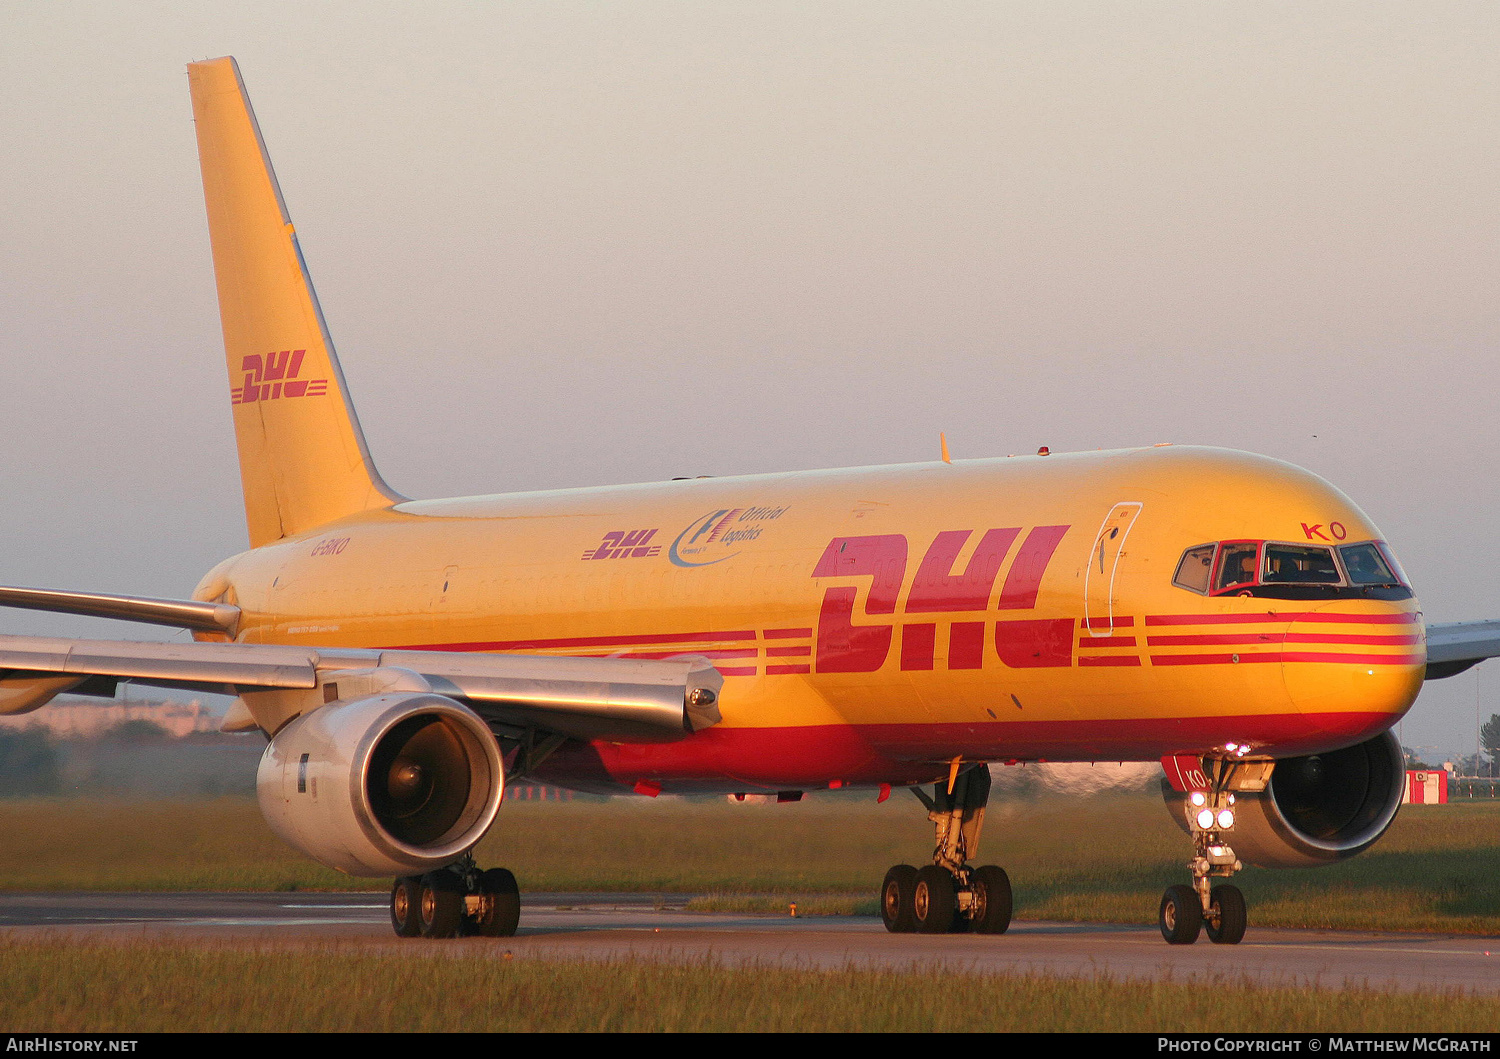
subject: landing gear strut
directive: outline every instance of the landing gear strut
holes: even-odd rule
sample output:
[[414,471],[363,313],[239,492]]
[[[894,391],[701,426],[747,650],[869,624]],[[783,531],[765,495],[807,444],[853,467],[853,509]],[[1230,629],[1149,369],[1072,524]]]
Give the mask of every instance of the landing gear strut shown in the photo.
[[980,763],[935,786],[931,797],[918,788],[910,788],[927,809],[937,835],[932,864],[919,868],[900,864],[888,870],[881,891],[881,913],[887,930],[895,933],[916,932],[933,934],[966,932],[992,934],[1004,933],[1010,924],[1012,908],[1011,884],[1004,870],[995,866],[972,867],[967,860],[977,854],[980,832],[990,787],[988,767]]
[[1269,776],[1271,763],[1205,756],[1201,776],[1207,781],[1189,793],[1184,805],[1187,827],[1194,843],[1194,859],[1189,863],[1193,884],[1167,887],[1159,907],[1159,927],[1168,944],[1193,944],[1202,930],[1217,944],[1238,944],[1243,938],[1247,924],[1246,902],[1240,889],[1228,882],[1213,886],[1212,879],[1227,879],[1244,867],[1227,839],[1235,824],[1235,790],[1262,790]]
[[471,855],[465,855],[461,860],[445,868],[422,875],[399,878],[394,882],[390,900],[391,921],[396,934],[403,937],[447,938],[474,935],[490,937],[513,937],[518,926],[520,907],[519,891],[513,874],[502,867],[480,872]]

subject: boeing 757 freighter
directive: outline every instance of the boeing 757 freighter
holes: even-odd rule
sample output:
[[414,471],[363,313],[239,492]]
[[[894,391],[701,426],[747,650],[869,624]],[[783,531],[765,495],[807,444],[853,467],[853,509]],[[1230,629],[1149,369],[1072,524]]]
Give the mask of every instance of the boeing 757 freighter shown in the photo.
[[880,893],[890,931],[1001,933],[1011,922],[1011,885],[1003,868],[976,863],[992,762],[1161,761],[1167,802],[1192,848],[1190,875],[1163,895],[1158,918],[1167,942],[1239,942],[1247,926],[1245,899],[1229,879],[1245,863],[1276,867],[1326,865],[1367,849],[1391,824],[1403,796],[1403,755],[1390,731],[1424,684],[1500,653],[1500,622],[1427,627],[1392,547],[1351,499],[1308,471],[1245,452],[1179,446],[953,461],[418,501],[395,494],[374,468],[236,63],[227,57],[189,66],[250,546],[206,573],[189,601],[1,588],[0,603],[188,628],[192,644],[0,636],[0,713],[25,713],[65,691],[111,697],[121,681],[235,694],[225,727],[268,737],[257,780],[259,804],[275,833],[312,858],[352,875],[393,877],[391,921],[400,936],[511,935],[519,922],[517,882],[505,868],[479,869],[470,851],[496,820],[506,782],[522,777],[590,792],[774,794],[786,801],[818,789],[912,790],[936,827],[931,862],[891,867]]

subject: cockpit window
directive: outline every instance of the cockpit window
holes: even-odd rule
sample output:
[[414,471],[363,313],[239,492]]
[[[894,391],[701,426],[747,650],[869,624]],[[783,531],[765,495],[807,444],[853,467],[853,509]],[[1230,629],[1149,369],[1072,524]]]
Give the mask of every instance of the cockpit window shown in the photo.
[[1380,540],[1334,546],[1253,540],[1237,540],[1191,546],[1183,552],[1173,576],[1173,585],[1192,592],[1214,596],[1247,596],[1288,600],[1353,599],[1405,600],[1414,597],[1410,586],[1387,547]]
[[1342,546],[1339,550],[1351,583],[1355,585],[1383,585],[1392,586],[1401,584],[1401,580],[1393,571],[1374,542]]
[[1263,580],[1268,584],[1340,584],[1342,579],[1331,550],[1325,547],[1267,543],[1265,551],[1265,571]]
[[1214,555],[1217,546],[1213,543],[1188,549],[1179,562],[1173,583],[1178,586],[1200,593],[1206,594],[1209,587]]
[[1223,545],[1219,563],[1218,574],[1215,585],[1215,592],[1255,584],[1257,580],[1259,544],[1255,542],[1234,542]]
[[1375,541],[1374,543],[1385,560],[1388,567],[1402,586],[1410,587],[1411,582],[1394,553],[1388,544],[1382,541]]

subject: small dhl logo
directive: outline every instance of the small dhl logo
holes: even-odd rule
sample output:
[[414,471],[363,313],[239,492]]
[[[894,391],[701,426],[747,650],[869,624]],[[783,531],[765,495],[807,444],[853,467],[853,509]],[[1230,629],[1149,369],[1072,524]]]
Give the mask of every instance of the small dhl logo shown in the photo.
[[649,545],[649,541],[655,536],[657,529],[625,531],[611,531],[605,534],[602,543],[595,548],[585,551],[581,557],[585,560],[616,559],[631,557],[648,557],[658,555],[661,550],[661,545]]
[[327,390],[327,379],[304,380],[298,378],[306,349],[273,352],[265,356],[254,354],[242,358],[242,369],[245,373],[244,385],[232,388],[232,404],[237,405],[277,399],[325,395]]

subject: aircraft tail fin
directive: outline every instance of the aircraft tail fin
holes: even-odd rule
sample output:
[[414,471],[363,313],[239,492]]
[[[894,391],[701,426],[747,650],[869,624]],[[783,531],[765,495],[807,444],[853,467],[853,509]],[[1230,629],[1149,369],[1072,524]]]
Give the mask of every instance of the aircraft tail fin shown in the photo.
[[361,511],[388,506],[403,499],[385,485],[372,463],[287,210],[234,58],[226,57],[188,65],[251,547],[256,547]]

